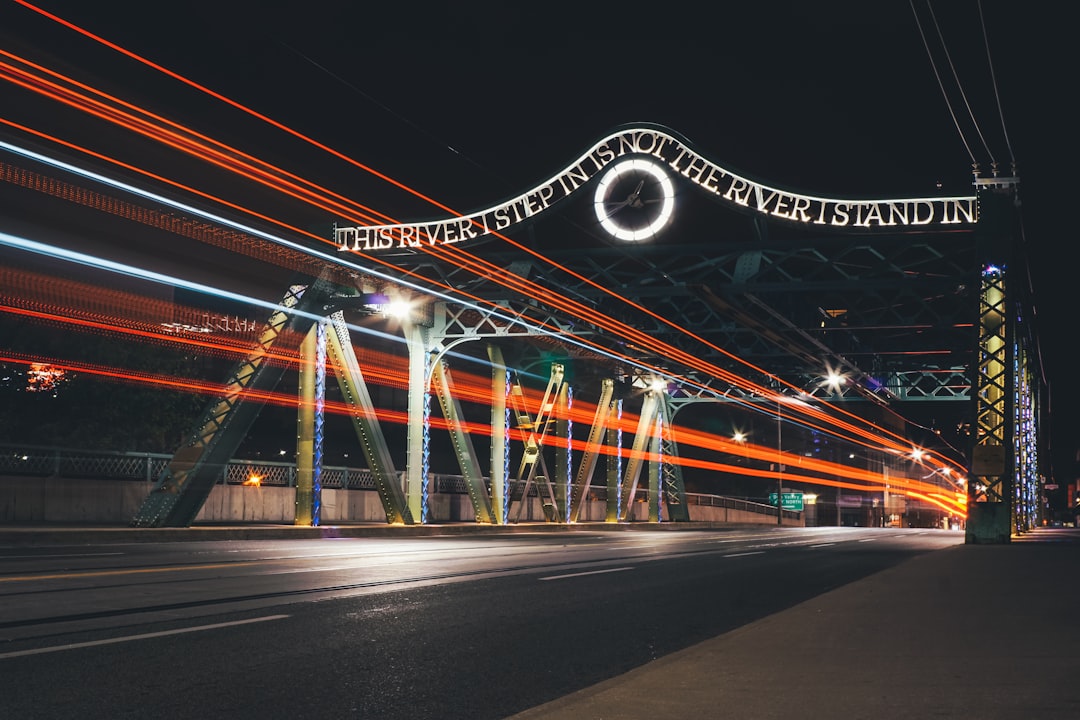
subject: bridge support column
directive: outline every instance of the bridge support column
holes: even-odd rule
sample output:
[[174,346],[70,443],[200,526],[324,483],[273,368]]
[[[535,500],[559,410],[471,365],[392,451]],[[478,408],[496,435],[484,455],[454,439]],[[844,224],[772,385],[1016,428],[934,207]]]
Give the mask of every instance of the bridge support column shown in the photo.
[[658,436],[659,442],[658,455],[660,459],[660,488],[661,500],[666,506],[669,521],[686,522],[690,520],[683,477],[679,457],[678,446],[674,436],[674,428],[673,421],[678,408],[674,407],[670,396],[665,394],[661,403],[659,419],[661,423]]
[[1013,486],[1016,457],[1014,404],[1016,348],[1015,312],[1011,311],[1017,300],[1009,295],[1019,289],[1006,282],[1012,256],[1015,191],[1011,188],[997,188],[990,186],[980,191],[980,216],[977,230],[980,267],[978,343],[975,385],[975,416],[970,478],[968,482],[968,511],[965,541],[970,544],[1001,544],[1010,542],[1014,524]]
[[648,499],[649,503],[648,514],[648,521],[657,523],[661,522],[661,512],[662,508],[660,475],[663,462],[661,437],[663,421],[663,413],[657,413],[655,421],[652,426],[653,431],[650,443],[650,458],[648,475],[649,491]]
[[300,526],[318,526],[320,522],[321,496],[321,476],[323,452],[323,431],[325,392],[326,343],[326,320],[313,324],[302,344],[300,358],[297,445],[297,477],[294,524]]
[[408,372],[408,400],[406,482],[407,503],[411,516],[419,519],[422,524],[428,521],[429,442],[430,403],[429,372],[430,358],[425,328],[407,321],[403,321],[409,361]]
[[572,487],[572,492],[570,500],[569,522],[577,522],[584,504],[588,502],[588,490],[591,483],[596,461],[603,448],[602,441],[605,433],[609,428],[609,418],[613,409],[612,397],[614,384],[612,380],[606,378],[602,383],[600,398],[597,403],[594,418]]
[[508,497],[509,457],[509,414],[507,406],[507,397],[509,393],[509,382],[508,373],[500,348],[489,344],[487,350],[492,366],[491,439],[490,452],[490,472],[492,513],[493,523],[507,525],[509,508]]
[[[492,512],[490,496],[479,468],[479,464],[472,438],[464,423],[464,415],[459,401],[456,396],[451,371],[439,355],[431,361],[432,384],[435,386],[444,418],[448,425],[455,453],[473,506],[476,523],[494,523]],[[451,346],[447,346],[439,351],[443,354]]]
[[612,523],[618,523],[621,505],[621,485],[620,481],[622,473],[622,433],[621,429],[622,399],[611,400],[611,413],[614,417],[614,422],[609,426],[607,443],[613,452],[608,456],[606,467],[607,493],[605,522]]
[[643,463],[649,460],[648,454],[655,434],[654,429],[660,401],[658,390],[650,389],[645,391],[636,432],[622,481],[620,492],[621,519],[627,521],[633,520],[633,506]]
[[[569,384],[564,382],[557,397],[555,412],[556,434],[560,442],[556,444],[555,469],[555,505],[558,522],[569,522],[572,491],[570,485],[572,459],[572,422],[570,416],[573,394]],[[560,443],[565,442],[565,447]]]

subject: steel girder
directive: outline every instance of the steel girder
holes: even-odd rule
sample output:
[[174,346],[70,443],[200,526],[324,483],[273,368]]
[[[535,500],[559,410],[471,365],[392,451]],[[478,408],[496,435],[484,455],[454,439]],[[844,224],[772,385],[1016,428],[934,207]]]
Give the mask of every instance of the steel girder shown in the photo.
[[[926,240],[913,243],[907,238],[885,238],[871,244],[865,238],[835,239],[808,247],[719,249],[715,246],[635,246],[632,250],[604,249],[582,253],[548,252],[551,260],[573,271],[573,275],[535,259],[518,263],[517,273],[558,287],[561,292],[677,348],[763,384],[765,380],[731,357],[742,358],[782,376],[798,376],[829,362],[865,379],[889,399],[920,400],[970,399],[970,318],[965,298],[972,295],[970,244],[965,233],[952,236],[948,255]],[[511,294],[490,280],[474,278],[469,290],[491,299],[499,309],[486,312],[447,303],[443,309],[447,337],[474,333],[486,325],[492,334],[507,336],[537,334],[496,316],[497,312],[558,328],[659,367],[671,367],[670,360],[646,347],[617,340],[577,318],[569,318],[530,299]],[[652,313],[642,313],[600,291],[588,281],[602,284],[621,296],[648,306]],[[494,259],[511,265],[510,256]],[[886,253],[878,244],[892,242]]]
[[328,356],[334,368],[336,377],[356,433],[375,481],[388,524],[413,524],[415,517],[405,498],[397,472],[383,433],[369,392],[352,345],[348,327],[342,314],[339,310],[330,316],[331,331],[327,335]]
[[297,418],[297,473],[294,524],[301,526],[316,526],[320,525],[321,503],[321,493],[327,340],[327,322],[321,319],[313,325],[301,346],[299,381],[299,400]]
[[568,522],[570,514],[572,451],[573,424],[570,414],[573,402],[573,392],[569,383],[564,383],[558,392],[553,417],[555,424],[556,436],[560,441],[555,450],[555,505],[558,522]]
[[492,389],[490,467],[491,496],[492,514],[495,523],[506,525],[509,519],[509,473],[510,457],[509,448],[510,414],[507,403],[510,393],[510,377],[501,350],[493,344],[488,344],[487,351],[492,367]]
[[[648,454],[659,448],[653,448],[653,441],[657,436],[655,429],[662,401],[659,391],[649,390],[644,393],[643,402],[635,435],[622,478],[620,489],[620,520],[633,520],[633,504],[635,500],[642,467],[649,459]],[[654,490],[650,498],[657,498],[657,494]]]
[[[750,360],[780,374],[805,373],[810,357],[819,365],[832,357],[863,368],[865,374],[887,375],[894,386],[913,381],[920,390],[910,397],[931,397],[940,393],[926,389],[944,373],[969,367],[971,318],[963,298],[972,296],[973,243],[967,233],[936,241],[899,236],[876,238],[815,238],[813,246],[765,247],[760,242],[742,246],[714,243],[697,246],[644,245],[569,253],[549,252],[550,260],[574,271],[576,277],[533,260],[532,274],[565,289],[569,296],[582,298],[601,310],[679,348],[693,351],[716,365],[746,372],[725,353]],[[622,296],[646,304],[655,314],[639,314],[581,279],[598,283]],[[667,318],[692,331],[697,340],[666,323]],[[952,382],[943,396],[953,396],[957,386]],[[648,358],[648,348],[632,348]],[[724,349],[722,354],[700,341]]]
[[621,422],[622,414],[622,400],[617,399],[612,401],[611,413],[615,422],[609,427],[607,435],[607,444],[613,451],[608,457],[606,469],[606,505],[605,522],[614,523],[618,521],[621,507],[621,491],[622,463],[623,455]]
[[572,487],[568,522],[577,522],[583,505],[588,495],[587,491],[592,479],[597,460],[603,447],[603,440],[608,431],[609,419],[613,410],[612,398],[615,384],[609,379],[604,379],[593,420]]
[[[798,376],[831,360],[878,389],[889,388],[886,399],[921,400],[970,399],[970,383],[957,380],[967,374],[972,353],[966,347],[972,319],[964,314],[963,294],[969,293],[970,278],[962,275],[963,258],[943,254],[925,241],[885,254],[862,238],[838,250],[846,264],[833,263],[827,247],[734,250],[717,252],[715,245],[704,247],[635,246],[632,251],[614,249],[568,254],[552,251],[549,258],[575,272],[574,276],[538,260],[516,261],[517,274],[555,284],[563,293],[673,346],[762,383],[767,380],[731,358],[740,357],[782,376]],[[474,278],[469,289],[491,299],[495,307],[490,312],[447,303],[442,310],[446,337],[478,333],[511,336],[538,335],[524,325],[507,322],[506,315],[536,324],[542,323],[654,365],[692,376],[649,348],[615,339],[589,324],[507,291],[490,280]],[[622,296],[648,306],[653,313],[641,313],[597,290],[586,281],[601,283]],[[958,235],[954,254],[968,253],[966,235]],[[494,257],[505,265],[515,265],[509,257]],[[666,261],[661,266],[650,260],[654,255]],[[642,262],[656,269],[642,274]],[[439,265],[421,263],[420,268],[435,268]],[[675,328],[663,319],[676,319]]]
[[977,392],[975,443],[973,448],[966,535],[968,543],[1008,543],[1011,532],[1012,457],[1010,437],[1012,430],[1011,401],[1014,342],[1011,336],[1014,326],[1007,309],[1004,269],[989,265],[983,272],[980,300],[979,355],[976,378]]
[[479,465],[477,454],[471,437],[464,425],[464,417],[460,403],[454,393],[454,385],[451,372],[443,361],[435,361],[433,368],[433,376],[434,384],[443,415],[448,424],[453,446],[474,510],[476,522],[489,524],[496,523],[492,510],[492,504]]
[[[561,364],[553,363],[550,370],[550,377],[535,418],[525,405],[525,395],[516,373],[511,393],[518,428],[526,432],[523,451],[516,478],[522,487],[518,517],[527,499],[530,486],[535,484],[545,519],[550,522],[558,521],[559,517],[555,491],[550,473],[546,469],[543,447],[552,417],[556,400],[564,385],[564,368]],[[536,474],[540,466],[545,468],[543,475]]]
[[976,401],[974,411],[974,443],[972,449],[966,541],[970,543],[1008,543],[1012,535],[1025,532],[1034,526],[1036,501],[1039,492],[1038,439],[1039,386],[1030,357],[1033,343],[1031,324],[1026,316],[1026,288],[1015,268],[1013,246],[1018,235],[1015,186],[988,181],[980,188],[980,251],[981,271],[978,322],[978,361],[976,365]]
[[223,394],[210,403],[186,444],[177,450],[130,523],[138,527],[186,527],[192,523],[208,497],[222,470],[244,438],[265,403],[265,394],[274,389],[285,371],[284,363],[269,361],[271,351],[278,354],[296,352],[331,293],[331,285],[317,280],[313,285],[295,285],[290,288],[264,326],[256,345],[237,366],[226,382]]
[[[675,244],[664,241],[620,245],[594,235],[585,243],[580,236],[537,235],[544,256],[512,252],[484,252],[484,258],[647,334],[652,338],[765,386],[771,374],[802,388],[828,364],[848,372],[862,389],[849,385],[830,400],[925,401],[975,402],[979,294],[977,232],[875,233],[844,235],[799,230],[769,236],[764,222],[757,222],[752,231],[718,232],[706,242]],[[722,397],[747,394],[673,362],[655,347],[614,337],[586,320],[570,316],[502,287],[494,276],[478,276],[419,256],[405,259],[404,268],[484,298],[524,322],[552,322],[569,334],[583,335],[634,360],[682,375]],[[448,302],[448,325],[464,336],[485,321],[485,311],[458,309]],[[510,337],[512,325],[504,319],[492,323],[493,331]],[[767,369],[767,376],[756,375],[740,359]],[[695,393],[701,388],[680,386],[679,393]]]
[[676,412],[669,396],[665,393],[662,399],[661,406],[659,444],[659,467],[660,479],[657,495],[658,501],[662,501],[667,508],[669,520],[686,523],[690,520],[681,465],[676,461],[679,457],[678,447],[673,432],[673,419]]

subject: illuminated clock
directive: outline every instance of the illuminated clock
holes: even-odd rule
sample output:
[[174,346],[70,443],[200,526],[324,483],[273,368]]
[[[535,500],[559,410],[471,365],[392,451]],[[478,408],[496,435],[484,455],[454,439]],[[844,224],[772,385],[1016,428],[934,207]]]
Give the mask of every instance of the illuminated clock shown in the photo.
[[596,215],[602,227],[615,238],[626,241],[637,241],[650,238],[662,229],[671,219],[674,207],[674,187],[668,175],[660,165],[648,159],[638,157],[619,161],[605,172],[596,188],[594,203]]

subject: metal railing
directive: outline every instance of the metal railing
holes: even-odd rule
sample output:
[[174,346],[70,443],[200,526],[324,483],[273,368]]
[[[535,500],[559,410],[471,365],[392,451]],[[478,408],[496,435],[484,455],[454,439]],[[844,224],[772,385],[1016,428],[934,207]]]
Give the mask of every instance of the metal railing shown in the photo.
[[[57,448],[42,446],[0,444],[0,476],[35,477],[58,477],[74,479],[103,479],[127,481],[154,482],[173,457],[168,454]],[[265,486],[292,487],[296,485],[296,465],[289,462],[235,459],[221,467],[218,483],[234,485],[257,484]],[[377,485],[370,469],[338,466],[322,466],[320,477],[321,488],[331,489],[375,490]],[[686,493],[687,503],[694,505],[727,508],[775,517],[777,510],[775,506],[738,498],[696,493]],[[466,494],[468,489],[463,476],[431,473],[429,486],[435,494]],[[607,486],[589,486],[587,495],[591,500],[606,501]],[[519,481],[510,481],[510,497],[516,501],[522,498],[526,483]],[[800,513],[785,511],[785,517],[798,518]],[[641,499],[647,499],[647,492],[638,491]],[[535,495],[535,485],[529,489],[529,495]]]

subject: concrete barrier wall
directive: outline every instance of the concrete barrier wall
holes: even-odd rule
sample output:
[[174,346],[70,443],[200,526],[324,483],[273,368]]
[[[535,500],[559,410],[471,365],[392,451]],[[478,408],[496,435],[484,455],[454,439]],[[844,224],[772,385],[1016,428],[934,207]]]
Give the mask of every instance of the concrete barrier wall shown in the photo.
[[[50,523],[75,523],[127,525],[144,501],[151,485],[142,482],[30,477],[0,477],[0,523],[17,524]],[[195,523],[247,523],[292,524],[295,516],[295,489],[287,487],[230,485],[215,485],[196,519]],[[321,492],[321,524],[355,522],[386,522],[386,514],[375,491],[326,489]],[[434,494],[429,497],[429,522],[474,522],[475,514],[469,496],[462,494]],[[775,525],[776,517],[741,510],[701,505],[689,505],[691,521]],[[530,498],[528,503],[511,508],[510,522],[539,522],[545,519],[538,498]],[[589,500],[582,509],[579,522],[602,522],[606,516],[606,502]],[[639,501],[632,506],[631,520],[643,522],[648,520],[647,504]],[[784,525],[804,525],[801,516],[798,520],[786,518]]]
[[66,478],[24,478],[0,477],[0,521],[8,523],[53,523],[124,524],[134,516],[146,497],[150,485],[136,482],[101,480],[74,480]]

